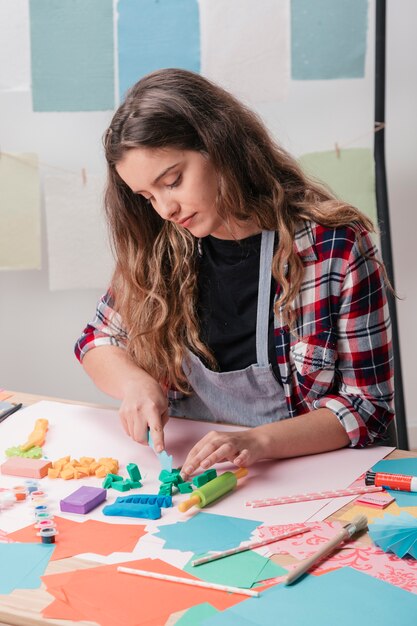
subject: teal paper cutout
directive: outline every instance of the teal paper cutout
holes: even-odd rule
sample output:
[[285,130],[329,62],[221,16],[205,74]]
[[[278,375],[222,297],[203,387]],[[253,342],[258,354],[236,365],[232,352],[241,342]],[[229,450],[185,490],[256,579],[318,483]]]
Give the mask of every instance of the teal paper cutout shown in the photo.
[[404,558],[407,554],[417,558],[417,519],[405,511],[403,511],[398,515],[385,514],[382,518],[377,519],[371,524],[369,524],[369,533],[374,543],[386,552],[392,552],[400,558]]
[[190,551],[196,554],[200,554],[210,551],[220,551],[228,549],[248,540],[253,532],[262,522],[220,515],[206,513],[202,511],[185,521],[161,526],[155,535],[165,541],[164,549],[177,549],[183,551]]
[[313,80],[351,78],[363,78],[365,74],[365,60],[366,48],[368,0],[305,0],[291,0],[291,50],[292,78],[296,80]]
[[[155,452],[160,462],[161,468],[171,473],[172,471],[172,467],[173,459],[172,455],[168,455],[164,449],[161,453]],[[148,442],[150,447],[155,451],[154,443],[149,430],[148,431]]]
[[113,26],[113,0],[34,0],[30,0],[30,24],[33,111],[81,111],[112,110],[114,106],[114,49]]

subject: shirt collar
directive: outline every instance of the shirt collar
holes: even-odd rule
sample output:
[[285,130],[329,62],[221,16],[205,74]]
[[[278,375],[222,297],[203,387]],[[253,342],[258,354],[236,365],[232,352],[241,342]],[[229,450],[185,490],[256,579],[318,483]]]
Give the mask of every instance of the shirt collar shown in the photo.
[[316,223],[309,221],[302,221],[299,225],[295,232],[294,239],[294,246],[297,253],[304,262],[317,261],[318,257],[315,246],[315,235]]

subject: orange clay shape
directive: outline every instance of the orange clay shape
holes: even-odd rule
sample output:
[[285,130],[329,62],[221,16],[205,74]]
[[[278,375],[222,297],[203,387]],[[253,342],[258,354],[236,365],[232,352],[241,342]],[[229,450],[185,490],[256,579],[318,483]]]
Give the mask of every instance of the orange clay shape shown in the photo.
[[44,419],[37,419],[35,423],[34,429],[29,436],[27,441],[23,445],[19,446],[22,451],[26,451],[35,446],[39,446],[40,447],[44,444],[48,427],[48,420]]

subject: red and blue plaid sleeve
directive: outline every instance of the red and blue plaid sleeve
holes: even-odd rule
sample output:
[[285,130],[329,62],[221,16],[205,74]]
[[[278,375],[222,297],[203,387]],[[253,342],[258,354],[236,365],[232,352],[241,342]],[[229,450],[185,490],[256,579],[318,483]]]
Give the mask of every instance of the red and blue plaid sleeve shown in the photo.
[[120,315],[115,311],[113,299],[110,291],[107,291],[98,302],[94,319],[86,326],[81,336],[76,343],[74,350],[77,359],[81,362],[88,351],[93,348],[106,345],[114,345],[122,348],[126,348],[127,337],[127,333],[123,326]]
[[351,440],[351,447],[363,447],[382,437],[394,415],[393,404],[393,361],[390,318],[384,283],[380,265],[375,261],[377,249],[368,233],[364,232],[359,235],[362,251],[357,240],[350,250],[346,272],[340,295],[337,328],[337,349],[338,361],[336,367],[338,380],[337,393],[327,394],[315,400],[314,408],[326,407],[336,414]]

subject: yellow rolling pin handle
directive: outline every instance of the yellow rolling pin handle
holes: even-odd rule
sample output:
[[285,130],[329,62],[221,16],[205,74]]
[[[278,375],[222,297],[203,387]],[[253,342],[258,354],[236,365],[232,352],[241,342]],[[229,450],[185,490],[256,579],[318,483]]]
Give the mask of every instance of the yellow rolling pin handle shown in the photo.
[[196,505],[202,508],[221,497],[235,488],[238,479],[247,475],[249,471],[245,468],[240,468],[235,472],[226,472],[212,480],[203,486],[193,492],[193,494],[189,499],[184,501],[179,504],[178,508],[181,512],[185,512],[193,506]]
[[48,427],[48,420],[44,419],[37,419],[35,423],[34,429],[29,436],[27,441],[19,447],[22,451],[26,451],[35,446],[41,446],[44,444]]

